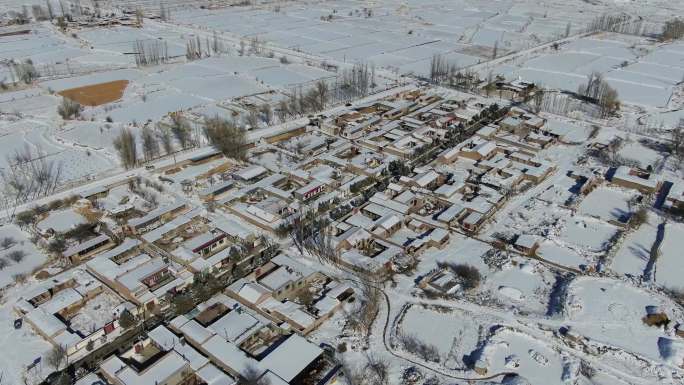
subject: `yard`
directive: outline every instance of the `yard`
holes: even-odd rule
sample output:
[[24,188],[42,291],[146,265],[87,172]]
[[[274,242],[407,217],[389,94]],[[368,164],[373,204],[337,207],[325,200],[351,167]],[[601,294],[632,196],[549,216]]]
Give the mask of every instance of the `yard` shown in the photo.
[[596,217],[609,222],[613,221],[625,223],[631,215],[632,210],[629,205],[630,200],[636,194],[629,194],[618,189],[603,186],[596,189],[583,199],[578,208],[578,213],[587,216]]
[[475,315],[452,309],[432,309],[417,305],[413,305],[405,312],[396,333],[415,337],[423,343],[437,348],[441,360],[447,367],[460,367],[464,365],[462,361],[464,355],[469,355],[479,342],[479,334],[483,332],[485,326],[479,321]]

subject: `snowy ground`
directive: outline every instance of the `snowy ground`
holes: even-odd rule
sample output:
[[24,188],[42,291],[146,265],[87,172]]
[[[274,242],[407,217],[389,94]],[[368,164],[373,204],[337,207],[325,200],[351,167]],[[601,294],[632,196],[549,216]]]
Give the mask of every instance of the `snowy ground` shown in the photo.
[[[4,375],[3,380],[10,384],[21,384],[25,383],[23,379],[27,378],[29,384],[37,384],[54,370],[46,362],[45,358],[53,346],[40,336],[25,322],[20,330],[14,330],[14,322],[18,315],[13,311],[14,301],[21,296],[21,291],[30,287],[30,279],[28,284],[15,287],[4,293],[3,301],[0,305],[0,341],[7,349],[11,349],[11,354],[4,354],[0,362],[0,370]],[[40,358],[41,362],[32,369],[26,370],[35,360]]]
[[443,310],[436,308],[428,308],[420,306],[411,306],[404,313],[396,333],[415,337],[424,342],[437,348],[439,352],[441,362],[448,367],[464,367],[463,357],[472,353],[476,348],[484,332],[488,326],[483,320],[478,320],[474,314],[459,311]]
[[631,358],[626,357],[618,351],[610,354],[608,359],[622,362],[623,367],[632,371],[634,375],[639,375],[639,371],[644,364],[630,369],[626,363],[639,357],[661,363],[670,361],[670,357],[660,350],[661,338],[669,338],[670,330],[648,326],[641,321],[650,305],[666,312],[671,319],[681,319],[682,315],[681,308],[674,306],[669,298],[635,288],[619,281],[602,279],[584,278],[575,280],[570,287],[566,309],[568,315],[567,322],[570,327],[593,341],[610,346],[618,347],[635,356]]
[[635,194],[629,194],[620,190],[606,187],[600,187],[593,191],[583,199],[578,208],[578,212],[583,215],[596,217],[606,221],[626,222],[631,215],[631,211],[628,202]]
[[[6,261],[8,265],[0,271],[0,287],[4,287],[14,282],[14,276],[22,274],[29,275],[37,268],[43,265],[48,257],[41,251],[27,238],[26,233],[21,231],[16,225],[5,225],[0,227],[0,240],[9,237],[15,241],[14,245],[4,250],[0,251],[0,258]],[[24,256],[22,260],[17,262],[10,258],[10,254],[17,251],[23,252]]]
[[611,269],[617,273],[637,277],[643,276],[650,254],[651,248],[656,239],[658,222],[658,217],[652,214],[648,217],[648,222],[643,224],[635,231],[629,233],[626,237],[619,250],[613,259]]
[[681,223],[668,223],[665,227],[665,237],[661,247],[661,254],[658,258],[655,269],[655,281],[667,288],[680,290],[684,288],[684,282],[681,280],[684,273],[684,261],[682,258],[682,250],[684,238],[684,225]]
[[527,80],[542,84],[548,88],[576,92],[581,84],[586,83],[587,75],[596,72],[603,74],[608,83],[617,90],[621,100],[627,103],[648,107],[667,107],[675,87],[679,83],[684,72],[684,67],[681,63],[681,58],[684,53],[684,46],[677,44],[655,45],[646,39],[624,37],[608,34],[584,38],[570,42],[557,51],[549,51],[543,55],[530,58],[524,57],[499,69],[505,72],[505,76],[512,79],[520,76]]

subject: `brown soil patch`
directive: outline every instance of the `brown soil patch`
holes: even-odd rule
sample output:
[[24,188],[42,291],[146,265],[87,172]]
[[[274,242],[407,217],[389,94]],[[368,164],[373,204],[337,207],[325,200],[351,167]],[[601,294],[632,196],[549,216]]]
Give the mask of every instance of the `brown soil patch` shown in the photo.
[[92,106],[96,106],[112,102],[118,100],[122,97],[125,90],[129,82],[128,80],[118,80],[116,81],[108,82],[92,85],[64,90],[58,93],[61,95],[83,105]]

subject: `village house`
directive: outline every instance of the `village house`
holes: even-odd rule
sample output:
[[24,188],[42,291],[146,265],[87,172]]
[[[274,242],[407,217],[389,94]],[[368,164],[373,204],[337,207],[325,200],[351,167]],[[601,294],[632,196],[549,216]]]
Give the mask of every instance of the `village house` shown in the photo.
[[540,244],[538,237],[532,235],[526,234],[522,234],[517,237],[513,247],[517,250],[529,256],[535,256]]
[[449,231],[438,227],[426,231],[418,237],[411,240],[409,244],[405,248],[406,251],[411,254],[416,255],[420,253],[424,250],[432,247],[440,249],[444,248],[447,244],[450,238]]
[[375,237],[367,231],[359,227],[352,226],[349,229],[338,235],[333,240],[333,245],[340,254],[340,263],[348,268],[363,271],[376,276],[382,276],[393,270],[393,259],[402,253],[402,249],[384,240]]
[[168,304],[168,300],[176,290],[180,290],[190,282],[192,274],[185,269],[178,269],[167,263],[162,256],[153,257],[147,254],[137,254],[130,256],[138,247],[135,241],[124,241],[121,247],[116,248],[97,256],[86,263],[87,270],[110,288],[138,306],[143,307],[149,311],[158,311]]
[[680,210],[684,208],[684,183],[673,183],[668,193],[666,200],[666,205],[671,208]]
[[443,295],[452,295],[462,290],[462,286],[459,280],[448,267],[437,268],[426,275],[418,282],[418,287],[424,290],[430,290]]
[[124,233],[137,234],[143,233],[160,226],[165,223],[170,221],[178,215],[188,209],[186,202],[178,201],[170,204],[161,206],[158,208],[149,212],[142,217],[130,219],[124,229]]
[[303,186],[296,190],[293,194],[295,198],[302,202],[307,201],[317,196],[326,190],[326,185],[319,181],[313,181]]
[[490,158],[495,155],[497,146],[494,142],[486,141],[477,142],[475,141],[471,141],[462,146],[458,152],[458,156],[461,157],[477,161],[486,160]]
[[[287,331],[249,307],[243,306],[221,293],[197,306],[198,314],[194,319],[181,315],[170,321],[169,328],[178,333],[195,349],[210,360],[212,364],[232,377],[237,378],[253,373],[271,384],[294,384],[306,380],[313,381],[335,375],[336,371],[335,365],[322,354],[322,349],[306,340],[298,334],[291,334]],[[318,370],[311,370],[315,366]]]
[[323,274],[310,268],[286,255],[280,254],[265,264],[255,269],[250,275],[233,283],[227,290],[228,295],[273,321],[279,323],[284,322],[290,325],[291,329],[304,336],[316,328],[341,308],[342,302],[350,296],[349,291],[339,292],[326,289],[332,286],[338,286],[335,282]]
[[237,180],[243,182],[254,182],[268,174],[268,170],[262,166],[254,165],[255,166],[250,166],[237,171],[233,173],[233,177]]
[[608,178],[611,183],[625,188],[637,190],[646,194],[651,194],[656,192],[660,188],[661,182],[653,174],[643,171],[625,166],[619,166],[614,172],[612,178]]
[[96,254],[104,251],[115,246],[111,239],[106,235],[102,234],[84,241],[84,242],[73,245],[62,252],[62,256],[67,259],[73,264],[76,265]]
[[198,192],[198,196],[204,201],[210,201],[215,200],[225,193],[232,189],[235,185],[235,181],[229,179],[211,185]]
[[[91,354],[91,350],[102,346],[112,341],[122,333],[122,329],[118,327],[117,317],[126,309],[136,314],[135,306],[120,299],[94,277],[78,267],[60,274],[28,291],[14,306],[24,321],[49,343],[63,347],[68,358],[77,360]],[[103,313],[94,322],[91,314],[93,306]]]

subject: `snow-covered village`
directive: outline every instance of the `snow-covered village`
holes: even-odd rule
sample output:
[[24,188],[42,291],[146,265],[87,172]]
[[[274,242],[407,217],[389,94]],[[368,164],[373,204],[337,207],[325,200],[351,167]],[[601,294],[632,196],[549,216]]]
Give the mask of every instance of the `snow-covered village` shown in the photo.
[[327,0],[0,0],[0,385],[684,385],[684,0]]

